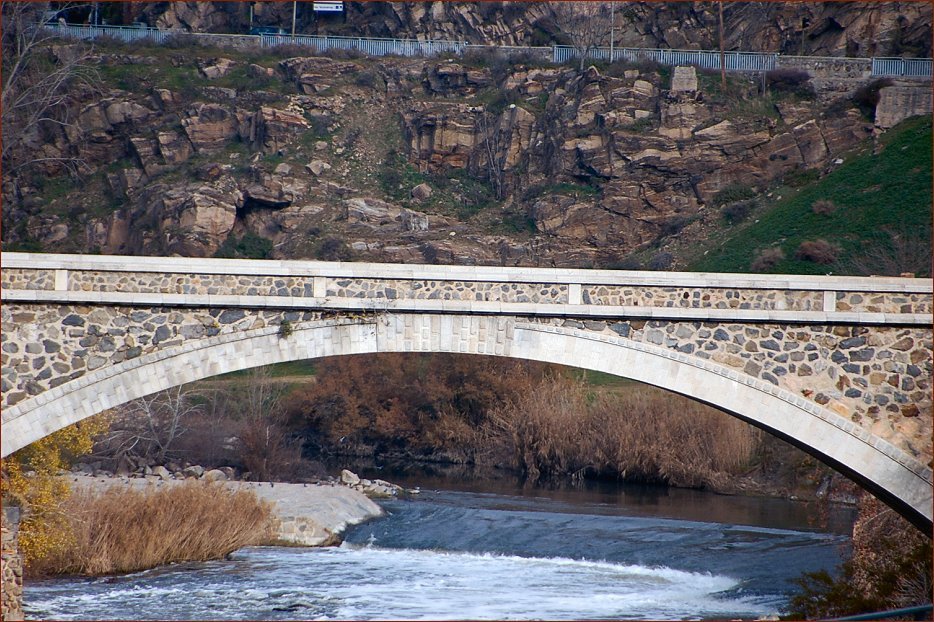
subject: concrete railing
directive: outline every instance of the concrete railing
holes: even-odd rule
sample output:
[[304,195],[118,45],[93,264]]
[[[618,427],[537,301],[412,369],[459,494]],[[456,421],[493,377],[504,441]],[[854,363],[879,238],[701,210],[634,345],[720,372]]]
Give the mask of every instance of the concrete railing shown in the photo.
[[589,270],[386,264],[65,255],[2,253],[2,299],[23,302],[174,305],[179,306],[245,306],[298,309],[384,310],[402,312],[443,312],[581,317],[622,317],[761,322],[928,325],[932,322],[932,282],[924,279],[859,277],[641,272]]
[[[208,43],[232,44],[238,47],[296,45],[309,47],[319,52],[335,49],[352,50],[371,56],[432,56],[442,54],[460,55],[475,50],[494,49],[506,54],[532,54],[548,58],[556,64],[573,62],[579,59],[579,51],[570,46],[535,47],[479,45],[447,40],[422,40],[306,35],[246,35],[199,33],[136,27],[110,26],[85,26],[51,23],[44,28],[61,36],[89,40],[105,37],[127,42],[148,40],[161,45],[174,36],[194,37]],[[800,68],[810,62],[818,63],[830,61],[864,64],[872,77],[896,77],[929,80],[932,76],[932,59],[881,58],[863,59],[839,57],[783,57],[779,54],[769,53],[727,51],[723,55],[725,70],[732,72],[760,72],[789,67]],[[635,48],[619,48],[599,47],[588,51],[588,58],[609,62],[653,62],[663,65],[690,65],[706,69],[720,69],[720,51]]]

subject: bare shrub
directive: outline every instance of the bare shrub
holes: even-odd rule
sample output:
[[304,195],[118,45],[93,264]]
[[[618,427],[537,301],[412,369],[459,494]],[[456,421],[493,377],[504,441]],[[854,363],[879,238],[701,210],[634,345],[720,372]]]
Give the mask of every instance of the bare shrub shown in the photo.
[[164,462],[167,458],[179,456],[177,445],[179,440],[188,430],[189,419],[199,413],[201,408],[194,393],[180,386],[132,401],[115,411],[114,419],[106,436],[98,442],[95,452],[118,462],[125,458],[134,458],[146,461]]
[[888,507],[867,493],[863,493],[858,503],[859,513],[853,528],[852,553],[833,576],[825,571],[806,573],[794,582],[800,586],[800,592],[791,598],[789,604],[789,618],[796,619],[834,618],[862,613],[929,604],[932,587],[932,551],[930,538],[912,526]]
[[811,207],[813,213],[820,215],[829,215],[835,212],[837,207],[834,202],[830,200],[822,199],[814,202]]
[[235,403],[235,415],[240,425],[238,437],[239,456],[244,469],[252,473],[252,479],[262,481],[288,479],[298,475],[302,466],[301,443],[290,435],[285,424],[285,412],[282,406],[285,388],[282,383],[273,382],[266,368],[255,368],[251,373],[243,391]]
[[740,201],[751,199],[755,197],[756,191],[751,187],[740,184],[732,184],[717,192],[710,200],[712,206],[717,207]]
[[647,269],[654,271],[665,271],[670,270],[674,262],[674,257],[671,252],[663,251],[655,254],[649,261],[647,265]]
[[645,387],[634,388],[617,394],[606,393],[594,396],[582,380],[555,375],[494,414],[497,425],[511,436],[515,463],[529,479],[536,480],[563,474],[614,476],[634,481],[658,482],[681,486],[700,487],[722,481],[728,472],[735,472],[747,464],[758,443],[759,433],[751,426],[709,407],[676,395]]
[[795,253],[795,258],[824,265],[833,264],[841,250],[839,246],[831,243],[823,239],[809,240],[801,242]]
[[328,57],[337,60],[352,60],[366,58],[367,56],[364,52],[356,48],[330,48],[320,52],[320,56]]
[[75,131],[79,109],[77,103],[82,96],[100,91],[100,77],[95,68],[92,48],[84,43],[61,45],[54,33],[38,26],[50,4],[46,2],[1,2],[0,7],[0,20],[3,80],[0,101],[2,140],[0,144],[0,160],[5,176],[35,167],[46,173],[54,173],[64,168],[75,178],[87,168],[82,158],[66,155],[49,155],[35,146],[67,131]]
[[674,236],[679,234],[684,228],[694,222],[697,218],[693,216],[689,216],[677,214],[662,222],[660,228],[660,237]]
[[182,50],[189,50],[200,46],[200,40],[196,35],[189,33],[175,33],[166,37],[161,45],[167,49]]
[[777,247],[772,247],[758,252],[750,266],[751,272],[765,272],[770,270],[785,259],[785,255],[781,248]]
[[722,209],[722,213],[727,222],[731,224],[735,224],[746,220],[749,216],[758,206],[758,202],[754,199],[750,199],[733,203],[726,206]]
[[905,274],[913,274],[919,277],[931,276],[932,245],[930,237],[923,235],[923,232],[910,230],[906,227],[884,230],[886,240],[870,246],[851,259],[850,268],[853,274],[865,275],[898,276]]
[[349,261],[352,257],[352,251],[341,238],[333,236],[328,236],[321,239],[314,256],[318,259],[328,261]]
[[176,562],[218,559],[242,547],[267,543],[273,535],[274,521],[271,506],[248,491],[233,491],[218,484],[191,481],[158,489],[136,490],[115,486],[99,494],[84,490],[75,491],[64,504],[71,532],[71,545],[31,566],[29,572],[35,575],[75,574],[96,575],[133,572]]
[[582,73],[589,53],[609,38],[611,26],[609,4],[601,2],[585,2],[573,0],[563,0],[549,3],[556,24],[563,34],[567,36],[579,57],[579,69]]
[[787,69],[777,69],[766,72],[766,83],[769,88],[781,92],[785,92],[808,98],[814,97],[816,94],[813,87],[810,83],[811,77],[805,70]]
[[[324,450],[335,448],[343,452],[364,451],[365,447],[427,455],[438,452],[466,461],[497,450],[486,442],[489,413],[523,392],[534,390],[534,379],[541,376],[544,366],[536,363],[507,361],[474,356],[381,354],[367,357],[336,357],[320,361],[316,382],[292,393],[286,405],[292,429],[303,434],[308,446],[318,445]],[[476,442],[464,442],[469,437]]]

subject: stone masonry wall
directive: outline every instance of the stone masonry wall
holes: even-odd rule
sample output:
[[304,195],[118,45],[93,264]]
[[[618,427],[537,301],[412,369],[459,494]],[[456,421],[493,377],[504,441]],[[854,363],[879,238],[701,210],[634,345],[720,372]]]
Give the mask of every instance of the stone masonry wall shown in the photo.
[[[320,297],[428,300],[463,300],[565,304],[571,302],[568,284],[452,280],[243,275],[149,272],[116,272],[72,269],[67,275],[68,291],[103,292],[270,296],[315,298],[315,278],[321,278]],[[825,309],[824,292],[789,288],[678,287],[621,285],[588,285],[581,285],[581,303],[595,305],[694,308],[820,311]],[[834,293],[834,311],[931,314],[933,306],[931,293],[841,292]],[[55,285],[55,270],[13,268],[2,271],[3,290],[53,290]]]
[[4,507],[2,514],[2,526],[0,530],[2,537],[0,548],[0,574],[2,578],[2,603],[0,603],[0,619],[5,621],[23,620],[22,600],[23,580],[23,564],[22,555],[18,546],[19,513],[17,508]]
[[113,307],[91,307],[76,305],[3,305],[0,315],[4,328],[0,336],[0,360],[2,364],[2,405],[6,407],[82,376],[89,371],[181,344],[185,340],[265,327],[287,320],[291,322],[306,321],[321,316],[310,312],[286,312],[233,309],[188,309]]
[[931,392],[932,360],[932,342],[930,330],[921,328],[838,326],[806,326],[709,322],[567,320],[547,320],[562,326],[585,329],[664,347],[722,364],[800,395],[830,409],[883,438],[889,439],[901,449],[925,463],[931,462],[932,407]]
[[[928,464],[931,458],[932,406],[931,398],[932,338],[927,327],[841,326],[788,325],[779,323],[753,324],[736,322],[540,319],[534,321],[589,330],[668,348],[727,366],[785,389],[825,406]],[[7,407],[93,370],[180,344],[187,340],[277,325],[283,321],[302,322],[324,317],[320,312],[287,312],[271,310],[142,308],[121,306],[3,304],[2,365],[3,405]]]
[[329,279],[327,295],[350,298],[361,298],[466,300],[516,302],[566,303],[568,299],[568,286],[526,283],[489,283],[456,281],[346,279]]

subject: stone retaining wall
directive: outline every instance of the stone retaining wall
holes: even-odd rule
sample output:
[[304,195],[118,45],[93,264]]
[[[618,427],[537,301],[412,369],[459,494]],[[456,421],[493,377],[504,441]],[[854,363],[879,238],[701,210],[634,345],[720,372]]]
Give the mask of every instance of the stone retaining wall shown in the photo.
[[2,514],[2,525],[0,529],[2,533],[2,546],[0,546],[0,572],[2,576],[2,604],[0,604],[0,620],[23,620],[22,598],[23,582],[23,560],[18,544],[19,512],[18,508],[4,507]]

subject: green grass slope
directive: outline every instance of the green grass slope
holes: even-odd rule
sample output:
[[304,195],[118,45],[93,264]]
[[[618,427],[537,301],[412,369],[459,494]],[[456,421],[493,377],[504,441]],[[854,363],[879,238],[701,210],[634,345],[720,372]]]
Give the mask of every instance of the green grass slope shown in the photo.
[[[764,199],[765,205],[746,222],[727,229],[715,244],[700,250],[689,264],[689,270],[713,272],[760,272],[802,274],[896,274],[909,270],[923,277],[931,274],[932,181],[932,126],[930,117],[915,117],[904,122],[880,137],[875,148],[872,142],[844,156],[844,163],[813,183],[799,188],[784,186],[772,190]],[[803,258],[798,253],[801,242],[820,240],[828,242],[832,248],[824,264]],[[771,248],[780,248],[784,257],[769,267],[751,268],[757,254]],[[820,213],[812,207],[819,201],[832,201],[831,213]]]

